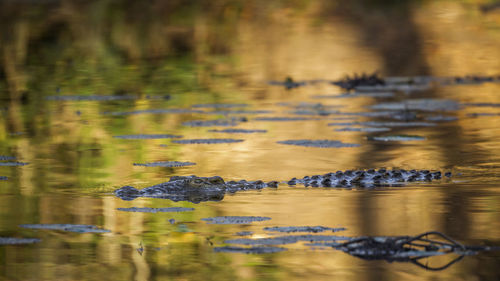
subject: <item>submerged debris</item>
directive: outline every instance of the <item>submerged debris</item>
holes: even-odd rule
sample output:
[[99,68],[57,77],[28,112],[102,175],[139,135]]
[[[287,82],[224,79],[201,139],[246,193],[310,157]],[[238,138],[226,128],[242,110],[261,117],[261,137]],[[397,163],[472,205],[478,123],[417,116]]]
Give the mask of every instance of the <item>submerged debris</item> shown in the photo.
[[176,140],[172,141],[173,143],[182,144],[214,144],[229,143],[233,143],[242,142],[245,140],[239,139],[184,139],[182,140]]
[[157,161],[159,162],[143,163],[133,163],[134,166],[156,167],[180,167],[187,166],[196,165],[196,163],[190,162],[169,161]]
[[346,143],[342,143],[341,141],[331,140],[288,140],[284,141],[278,141],[277,143],[289,145],[303,146],[308,147],[329,148],[334,148],[353,147],[357,147],[361,146],[358,144]]
[[264,230],[267,231],[284,232],[288,233],[293,232],[310,232],[315,233],[327,231],[336,232],[345,230],[347,229],[342,227],[340,228],[334,228],[319,226],[288,226],[286,227],[265,227]]
[[288,250],[286,248],[274,247],[247,247],[249,248],[243,247],[226,246],[222,247],[214,247],[214,251],[216,252],[235,253],[256,254],[260,254],[275,253]]
[[73,232],[82,233],[106,233],[111,231],[109,230],[99,228],[96,226],[92,225],[70,224],[23,224],[18,226],[23,227],[21,228],[37,229],[56,230]]
[[138,134],[136,135],[121,135],[113,136],[114,138],[125,139],[156,139],[175,138],[181,138],[183,137],[179,135],[161,134]]
[[202,218],[201,220],[205,221],[210,224],[248,224],[254,222],[266,221],[272,219],[268,217],[254,216],[219,216],[221,217],[216,217]]
[[[346,242],[338,244],[332,244],[331,246],[336,249],[360,258],[370,260],[385,260],[389,262],[409,262],[419,266],[428,270],[442,270],[447,268],[460,259],[465,255],[472,255],[480,251],[500,250],[500,248],[485,247],[477,246],[465,246],[450,238],[442,233],[436,231],[432,231],[413,236],[388,236],[352,238]],[[461,255],[447,264],[439,267],[431,267],[418,261],[421,259],[439,255],[449,254],[453,253]],[[434,239],[428,238],[431,236],[436,238]]]
[[40,239],[32,238],[23,238],[5,237],[0,237],[0,245],[11,245],[26,244],[30,244],[37,243],[41,241]]
[[149,213],[168,212],[183,212],[196,210],[193,208],[177,207],[157,208],[142,207],[142,208],[135,207],[132,207],[128,208],[117,208],[117,210],[131,212],[144,212]]

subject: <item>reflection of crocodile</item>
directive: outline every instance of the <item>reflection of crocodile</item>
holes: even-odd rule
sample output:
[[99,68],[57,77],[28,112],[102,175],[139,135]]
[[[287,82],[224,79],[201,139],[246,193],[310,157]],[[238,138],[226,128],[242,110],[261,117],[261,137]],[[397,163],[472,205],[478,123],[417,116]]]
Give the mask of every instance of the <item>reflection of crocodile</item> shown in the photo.
[[170,181],[156,185],[151,186],[140,190],[130,186],[125,186],[115,191],[115,195],[124,200],[132,200],[138,197],[148,197],[169,199],[175,201],[189,201],[197,203],[203,201],[221,201],[224,197],[225,193],[232,193],[245,190],[258,190],[267,187],[277,187],[278,182],[271,182],[265,183],[262,181],[248,181],[242,180],[237,182],[233,181],[226,182],[219,176],[208,177],[186,176],[175,176],[170,178]]
[[[442,175],[440,171],[432,172],[428,170],[412,170],[408,171],[403,169],[391,169],[393,170],[381,169],[378,170],[371,169],[367,170],[354,170],[338,171],[335,173],[329,173],[322,175],[306,176],[302,179],[298,179],[294,178],[287,182],[290,185],[302,184],[306,186],[319,187],[351,187],[355,186],[366,187],[371,187],[393,185],[401,184],[406,182],[423,181],[430,181],[440,179]],[[450,177],[451,173],[447,172],[444,176]]]

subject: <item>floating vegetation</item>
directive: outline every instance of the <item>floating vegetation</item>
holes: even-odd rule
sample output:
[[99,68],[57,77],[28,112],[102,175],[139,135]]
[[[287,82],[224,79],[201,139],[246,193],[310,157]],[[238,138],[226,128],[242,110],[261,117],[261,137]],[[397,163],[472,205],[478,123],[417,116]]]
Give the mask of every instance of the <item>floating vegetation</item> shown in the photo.
[[202,218],[201,220],[205,221],[210,224],[248,224],[254,222],[266,221],[272,219],[268,217],[254,216],[219,216],[221,217],[216,217]]
[[382,78],[378,77],[378,73],[374,73],[370,75],[364,73],[360,75],[354,73],[353,77],[346,76],[345,78],[341,80],[333,81],[331,83],[349,91],[349,90],[356,89],[361,86],[370,86],[385,85],[385,81]]
[[182,144],[213,144],[232,143],[242,142],[245,140],[239,139],[185,139],[181,140],[176,140],[172,141],[173,143]]
[[214,247],[214,251],[216,252],[233,253],[256,254],[262,254],[275,253],[284,251],[288,250],[286,248],[274,247],[251,247],[247,248],[243,247],[223,246],[225,247]]
[[390,135],[388,136],[373,136],[367,137],[368,140],[375,141],[382,141],[386,142],[393,141],[421,141],[427,139],[424,137],[413,135]]
[[253,238],[242,238],[232,239],[224,241],[225,243],[230,244],[253,245],[277,245],[292,244],[296,243],[300,241],[315,242],[323,242],[344,241],[349,238],[343,236],[327,235],[289,235],[287,236],[282,236],[263,238],[251,239]]
[[329,231],[334,232],[343,231],[347,229],[342,227],[340,228],[334,228],[319,226],[288,226],[286,227],[265,227],[264,229],[265,231],[284,232],[288,233],[295,232],[310,232],[315,233]]
[[159,162],[141,163],[133,163],[134,166],[156,167],[180,167],[187,166],[196,165],[196,163],[190,162],[169,161],[157,161]]
[[349,132],[369,132],[367,133],[376,132],[384,132],[392,130],[390,128],[378,127],[342,127],[344,128],[335,129],[335,131],[344,132],[344,131]]
[[0,166],[24,166],[29,164],[30,163],[24,162],[0,162]]
[[0,245],[13,245],[26,244],[30,244],[37,243],[41,241],[40,239],[32,238],[22,238],[4,237],[0,237]]
[[183,137],[179,135],[161,134],[138,134],[136,135],[121,135],[113,136],[114,138],[125,139],[157,139],[176,138],[181,138]]
[[69,224],[23,224],[18,226],[23,227],[21,228],[35,229],[56,230],[73,232],[80,233],[106,233],[111,231],[109,230],[103,229],[96,227],[98,226],[91,225]]
[[183,212],[196,210],[193,208],[177,207],[157,208],[142,207],[142,208],[135,207],[132,207],[128,208],[117,208],[117,210],[131,212],[138,212],[149,213],[168,212]]
[[368,121],[366,122],[340,122],[328,123],[328,126],[354,126],[359,125],[357,126],[379,127],[427,127],[436,126],[436,124],[435,123],[423,122],[386,122],[372,121]]
[[0,180],[8,180],[8,177],[6,176],[0,176]]
[[277,143],[289,145],[292,145],[308,147],[329,148],[334,148],[353,147],[357,147],[361,146],[358,144],[346,143],[342,143],[341,141],[331,140],[288,140],[284,141],[278,141]]
[[209,120],[196,120],[184,122],[181,124],[184,126],[197,127],[201,127],[222,126],[235,126],[239,124],[241,122],[247,122],[248,120],[244,117],[240,118],[225,119]]
[[101,113],[104,115],[121,116],[126,115],[147,114],[162,114],[177,113],[181,114],[186,113],[203,113],[205,112],[201,110],[185,109],[150,109],[148,110],[141,110],[125,112],[105,112]]
[[249,105],[247,104],[224,104],[215,103],[211,104],[198,104],[192,105],[192,107],[197,108],[233,108],[246,107]]
[[385,92],[381,91],[379,92],[360,92],[346,93],[331,95],[316,95],[312,96],[312,98],[321,99],[329,99],[348,98],[369,97],[372,98],[387,98],[394,97],[396,93],[392,92]]
[[260,121],[275,121],[279,122],[284,121],[301,121],[314,120],[318,120],[317,118],[313,118],[297,117],[258,117],[253,120]]
[[16,157],[12,156],[8,156],[0,155],[0,161],[11,161],[16,159]]
[[268,131],[266,130],[257,130],[239,129],[225,129],[223,130],[208,130],[208,132],[223,133],[265,133]]
[[380,110],[410,110],[433,111],[452,111],[460,109],[460,104],[455,101],[451,100],[441,99],[410,99],[400,102],[392,102],[375,104],[369,108]]

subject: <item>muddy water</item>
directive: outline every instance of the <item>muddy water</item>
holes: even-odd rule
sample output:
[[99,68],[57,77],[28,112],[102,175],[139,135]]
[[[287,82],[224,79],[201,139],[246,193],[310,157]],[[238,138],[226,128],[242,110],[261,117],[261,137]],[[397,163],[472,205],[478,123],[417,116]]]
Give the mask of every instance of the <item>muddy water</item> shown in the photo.
[[[474,1],[461,4],[451,1],[413,3],[407,0],[395,6],[336,6],[319,0],[311,4],[259,5],[227,3],[209,8],[159,5],[145,12],[149,21],[131,12],[145,7],[111,6],[103,4],[82,5],[70,2],[22,8],[7,4],[2,10],[18,17],[6,17],[2,49],[0,138],[0,186],[0,237],[35,238],[18,245],[0,245],[0,280],[343,280],[499,280],[499,251],[487,251],[467,256],[442,271],[425,270],[411,263],[360,259],[329,247],[310,247],[306,241],[277,246],[286,251],[262,254],[226,253],[213,250],[222,246],[244,247],[224,241],[238,238],[261,238],[311,233],[275,233],[264,227],[321,226],[346,230],[319,234],[349,237],[415,235],[428,231],[439,231],[465,245],[500,246],[500,141],[500,83],[433,83],[429,88],[416,92],[392,91],[387,95],[353,94],[337,97],[346,92],[329,82],[354,73],[379,71],[382,77],[418,76],[446,77],[472,75],[499,75],[500,39],[498,12],[481,13]],[[196,203],[147,198],[124,201],[112,195],[114,190],[126,184],[140,188],[167,181],[170,176],[189,175],[220,176],[227,180],[282,181],[278,188],[227,194],[222,201]],[[373,168],[425,169],[452,173],[452,177],[435,181],[372,189],[287,186],[286,180],[342,170]],[[257,217],[237,224],[217,224],[201,219],[222,216]],[[293,140],[331,140],[332,147],[287,145],[282,142]],[[459,256],[452,254],[423,259],[425,265],[441,267]],[[287,76],[307,84],[290,90],[269,81],[284,81]],[[411,120],[394,119],[394,107],[415,115]]]

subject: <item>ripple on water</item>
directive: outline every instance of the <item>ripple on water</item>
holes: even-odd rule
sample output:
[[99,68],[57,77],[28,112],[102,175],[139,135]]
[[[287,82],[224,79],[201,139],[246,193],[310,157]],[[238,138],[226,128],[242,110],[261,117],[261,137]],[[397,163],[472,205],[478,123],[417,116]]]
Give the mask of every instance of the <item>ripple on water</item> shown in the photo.
[[24,162],[0,162],[0,166],[24,166],[29,164],[30,163]]
[[180,167],[187,166],[196,165],[196,163],[190,162],[169,161],[157,161],[159,162],[141,163],[133,163],[134,166],[156,167]]
[[253,222],[257,222],[270,220],[272,219],[268,217],[254,216],[219,216],[221,217],[216,217],[202,218],[201,220],[205,221],[210,224],[248,224]]
[[358,144],[348,143],[344,143],[340,141],[332,140],[287,140],[283,141],[278,141],[277,143],[289,145],[303,146],[306,147],[328,148],[334,148],[353,147],[357,147],[361,146]]
[[433,111],[452,111],[460,109],[460,105],[457,101],[442,99],[409,99],[402,102],[391,102],[375,104],[369,108],[379,110],[410,110]]
[[216,252],[233,253],[256,254],[262,254],[275,253],[284,251],[288,250],[286,248],[274,247],[239,247],[229,246],[226,246],[222,247],[214,247],[214,251]]
[[176,140],[172,141],[173,143],[182,144],[213,144],[232,143],[242,142],[245,140],[239,139],[185,139],[181,140]]
[[135,207],[132,207],[128,208],[117,208],[117,210],[131,212],[140,212],[149,213],[168,212],[183,212],[196,210],[193,208],[177,207],[157,208],[142,207],[142,208]]
[[238,129],[231,129],[217,130],[213,129],[215,130],[208,130],[208,132],[223,133],[265,133],[268,131],[266,130],[256,130]]
[[395,141],[419,141],[426,140],[426,138],[421,136],[411,135],[389,135],[387,136],[371,136],[367,138],[368,140],[375,141],[382,141],[386,142]]
[[26,244],[30,244],[37,243],[41,241],[40,239],[32,238],[23,238],[5,237],[0,237],[0,245],[11,245]]
[[284,227],[265,227],[264,229],[265,231],[282,232],[290,233],[291,232],[310,232],[315,233],[327,231],[335,232],[342,231],[346,230],[347,229],[342,227],[338,228],[334,228],[319,226],[288,226]]
[[121,135],[113,136],[114,138],[125,139],[156,139],[175,138],[182,138],[182,136],[180,135],[160,134],[138,134],[136,135]]
[[21,224],[23,225],[18,225],[23,228],[34,229],[57,230],[64,231],[80,233],[106,233],[111,231],[109,230],[99,228],[96,226],[92,225],[70,224]]

